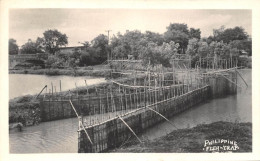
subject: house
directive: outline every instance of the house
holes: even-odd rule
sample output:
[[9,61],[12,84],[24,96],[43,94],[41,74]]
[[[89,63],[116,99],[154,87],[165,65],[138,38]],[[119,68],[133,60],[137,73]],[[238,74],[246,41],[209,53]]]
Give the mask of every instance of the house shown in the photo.
[[249,55],[248,52],[244,51],[246,50],[241,50],[240,53],[239,57],[246,57],[246,59]]

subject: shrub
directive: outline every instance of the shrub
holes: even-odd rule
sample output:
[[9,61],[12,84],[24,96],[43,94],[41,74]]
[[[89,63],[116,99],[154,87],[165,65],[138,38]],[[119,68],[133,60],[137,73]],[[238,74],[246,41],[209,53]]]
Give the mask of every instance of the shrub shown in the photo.
[[42,67],[40,66],[34,66],[30,68],[34,70],[42,69]]

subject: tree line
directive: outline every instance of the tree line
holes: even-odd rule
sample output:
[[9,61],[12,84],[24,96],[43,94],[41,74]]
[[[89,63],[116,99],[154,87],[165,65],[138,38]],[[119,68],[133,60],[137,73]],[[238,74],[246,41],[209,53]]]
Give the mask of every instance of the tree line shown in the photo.
[[[90,42],[86,41],[82,43],[84,50],[76,50],[72,53],[60,52],[60,47],[68,45],[68,37],[57,30],[48,30],[43,33],[43,37],[38,37],[36,41],[29,40],[28,42],[21,46],[20,50],[21,54],[37,54],[41,57],[46,59],[46,64],[53,67],[71,66],[70,67],[95,65],[103,63],[108,57],[111,59],[120,59],[127,58],[130,54],[133,59],[141,59],[144,63],[148,63],[149,59],[151,64],[162,64],[165,66],[171,66],[170,61],[177,54],[187,54],[191,56],[194,61],[199,57],[210,57],[217,55],[222,57],[239,56],[243,52],[245,52],[252,56],[252,41],[249,36],[242,27],[226,28],[222,26],[218,29],[213,29],[213,35],[201,39],[201,33],[200,29],[190,28],[186,24],[180,23],[172,23],[166,27],[166,31],[162,34],[150,31],[147,31],[143,33],[137,30],[127,31],[124,34],[118,33],[111,38],[111,42],[108,42],[108,38],[105,34],[100,34]],[[14,39],[9,39],[9,54],[12,55],[17,54],[19,49]]]

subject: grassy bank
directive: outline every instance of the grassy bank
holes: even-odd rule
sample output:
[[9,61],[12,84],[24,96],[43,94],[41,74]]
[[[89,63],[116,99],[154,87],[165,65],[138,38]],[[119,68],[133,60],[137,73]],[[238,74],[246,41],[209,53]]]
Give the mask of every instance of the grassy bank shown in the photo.
[[33,95],[26,95],[26,96],[20,97],[18,97],[9,101],[9,123],[13,123],[20,122],[25,126],[36,124],[41,121],[40,114],[40,105],[39,101],[35,100]]
[[[205,124],[199,125],[193,128],[183,129],[173,131],[169,134],[163,137],[150,141],[146,141],[142,144],[136,142],[136,139],[126,144],[120,148],[116,149],[110,152],[132,152],[137,153],[144,152],[173,153],[187,153],[187,152],[191,153],[212,152],[208,147],[212,147],[218,148],[217,147],[229,146],[229,148],[225,147],[226,150],[220,150],[220,152],[226,152],[230,151],[235,152],[252,152],[252,123],[238,123],[224,122],[216,122],[209,124]],[[234,150],[234,146],[231,150],[231,148],[234,144],[228,143],[229,142],[224,143],[226,140],[231,141],[235,141],[239,149]],[[208,145],[211,140],[222,141],[222,143],[212,143],[212,145]],[[208,143],[204,146],[205,142]]]
[[25,69],[9,70],[9,74],[32,74],[43,75],[56,76],[61,75],[78,76],[89,76],[102,77],[106,77],[110,76],[110,71],[109,69],[105,67],[102,69],[101,69],[97,67],[93,68],[85,67],[81,67],[83,68],[69,69],[51,69],[53,68],[47,69],[35,69],[31,68],[29,69]]
[[[9,100],[9,123],[13,123],[22,122],[25,126],[34,124],[36,122],[40,122],[41,120],[40,102],[43,98],[43,95],[41,95],[36,99],[35,100],[36,95],[25,95],[27,96],[22,96],[14,98]],[[72,98],[76,98],[79,94],[79,98],[88,96],[89,94],[92,95],[96,95],[96,90],[107,88],[107,86],[111,85],[111,81],[106,81],[108,82],[97,84],[91,85],[83,87],[77,87],[79,88],[70,89],[70,95]],[[68,96],[68,91],[64,91],[62,92],[58,92],[53,95],[46,95],[46,99],[50,98],[51,100],[55,100],[60,98],[61,97]],[[122,83],[130,82],[134,78],[125,77],[123,78],[113,79],[116,81]]]

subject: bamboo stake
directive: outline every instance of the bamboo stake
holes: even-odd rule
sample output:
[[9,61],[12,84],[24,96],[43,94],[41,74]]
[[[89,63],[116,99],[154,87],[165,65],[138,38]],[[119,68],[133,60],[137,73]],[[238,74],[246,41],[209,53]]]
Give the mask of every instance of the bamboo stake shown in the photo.
[[102,110],[101,99],[100,92],[99,94],[99,112],[101,115],[101,121],[102,119]]
[[61,79],[60,82],[60,93],[62,91],[61,84]]
[[53,83],[51,81],[51,85],[52,89],[51,88],[52,95],[53,97]]
[[238,85],[234,82],[220,73],[219,73],[221,76],[225,78],[230,82],[241,88],[242,88],[242,87]]
[[120,101],[121,111],[125,112],[124,111],[123,106],[122,94],[120,92]]
[[129,93],[128,96],[129,94],[130,104],[130,111],[132,108],[132,99],[130,91]]
[[128,110],[128,105],[127,100],[128,102],[126,90],[124,87],[125,100],[126,104],[125,103],[125,107],[126,105],[125,110]]
[[173,123],[161,114],[155,110],[149,107],[147,107],[148,109],[156,113],[167,121],[174,127],[177,129],[178,129]]
[[[157,109],[158,107],[156,103],[157,101],[157,93],[155,89],[154,91],[154,103],[156,104],[155,108]],[[155,85],[156,87],[156,83],[157,83],[155,79]],[[160,89],[159,88],[159,90],[160,90]]]
[[46,92],[47,90],[47,85],[45,85],[38,95],[35,97],[35,99],[40,95],[45,88],[46,88]]
[[128,125],[119,115],[118,117],[128,128],[134,135],[138,140],[141,144],[142,142],[131,128],[132,127],[128,126]]
[[246,85],[248,88],[248,85],[238,70],[235,70],[242,79],[243,81]]
[[93,143],[90,138],[83,124],[82,123],[80,118],[76,110],[71,101],[70,99],[69,101],[73,109],[77,116],[79,121],[83,128],[91,144],[93,144]]

